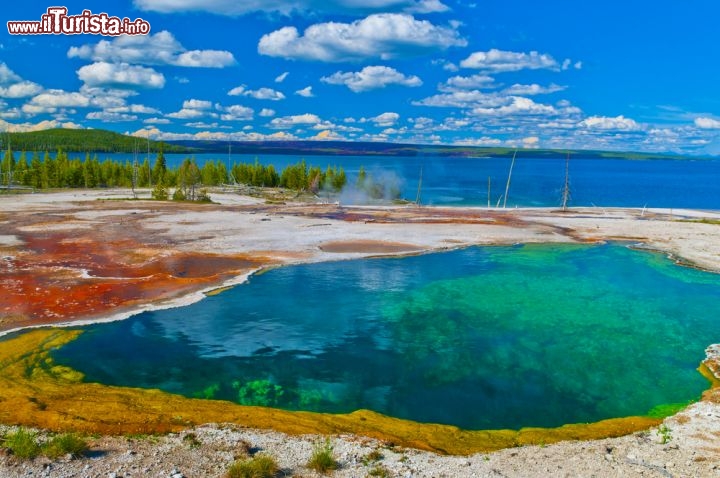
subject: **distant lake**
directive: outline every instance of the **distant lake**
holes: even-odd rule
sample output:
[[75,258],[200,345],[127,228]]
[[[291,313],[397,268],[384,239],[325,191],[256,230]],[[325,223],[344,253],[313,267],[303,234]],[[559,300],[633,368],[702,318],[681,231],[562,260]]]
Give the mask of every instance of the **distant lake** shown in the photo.
[[[720,209],[720,159],[653,160],[585,159],[571,157],[570,166],[571,206],[583,206]],[[415,201],[421,167],[422,181],[421,203],[428,205],[461,206],[488,206],[488,178],[490,178],[490,204],[502,206],[511,160],[507,158],[328,156],[266,155],[248,155],[232,154],[229,162],[254,162],[256,158],[263,164],[272,164],[279,170],[304,158],[308,164],[324,168],[328,165],[344,166],[352,183],[362,165],[374,177],[398,183],[404,198]],[[516,159],[507,201],[507,207],[557,206],[561,204],[565,172],[565,159],[531,158]],[[209,160],[221,160],[227,164],[228,155],[213,153],[193,155],[200,166]],[[168,166],[176,167],[189,155],[183,154],[166,154]],[[132,160],[132,154],[110,154],[98,153],[98,159]],[[342,199],[346,203],[353,202],[352,194]],[[150,162],[154,163],[155,155],[151,153]],[[143,161],[146,155],[140,154],[139,160]]]

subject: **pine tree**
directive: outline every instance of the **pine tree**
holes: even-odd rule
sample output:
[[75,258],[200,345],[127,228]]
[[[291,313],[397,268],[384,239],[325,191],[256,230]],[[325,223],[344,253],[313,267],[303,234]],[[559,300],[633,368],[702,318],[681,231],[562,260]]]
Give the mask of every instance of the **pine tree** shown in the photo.
[[14,155],[12,150],[9,145],[8,148],[5,152],[2,161],[0,164],[0,184],[9,185],[13,182],[13,174],[15,167],[15,162]]
[[69,186],[68,182],[69,169],[68,158],[66,153],[64,153],[62,149],[58,149],[56,156],[55,165],[55,176],[54,181],[55,187],[65,187]]
[[332,183],[332,188],[337,192],[341,191],[345,185],[347,180],[345,172],[343,168],[340,168],[338,173],[333,176]]
[[90,158],[89,153],[86,153],[85,160],[83,164],[83,177],[84,187],[89,188],[93,188],[97,187],[96,174],[94,169],[94,162]]
[[42,165],[41,182],[41,188],[45,189],[50,188],[57,187],[56,181],[56,173],[55,162],[46,149],[44,156]]
[[306,186],[308,190],[309,190],[315,194],[319,192],[320,188],[324,181],[324,176],[322,170],[318,167],[311,167],[308,173]]
[[367,174],[363,165],[362,167],[361,165],[358,175],[356,183],[356,187],[359,189],[364,189],[366,185],[367,178]]
[[94,179],[93,181],[96,187],[100,187],[103,185],[104,181],[102,174],[101,167],[98,159],[97,154],[94,154],[91,162]]
[[151,171],[148,158],[147,157],[139,167],[138,176],[138,187],[148,187],[150,184],[150,179]]
[[280,175],[276,171],[273,165],[271,164],[265,169],[265,183],[267,187],[278,187],[280,180]]
[[217,170],[217,177],[216,175],[217,184],[224,184],[228,183],[228,172],[224,162],[218,159]]
[[15,166],[15,170],[13,176],[15,183],[20,184],[26,184],[28,173],[29,166],[28,165],[25,151],[22,151],[18,160]]
[[216,164],[212,161],[207,161],[203,166],[201,173],[202,184],[208,186],[217,184],[217,169]]
[[200,170],[195,162],[194,158],[186,158],[179,169],[176,184],[178,188],[182,190],[182,192],[186,199],[193,201],[196,199],[196,189],[203,179]]
[[43,168],[42,164],[40,160],[38,151],[34,151],[31,160],[29,173],[26,177],[26,184],[34,188],[38,189],[42,188],[42,174]]
[[152,177],[155,182],[160,182],[165,180],[167,169],[166,162],[164,156],[163,149],[161,144],[159,150],[157,154],[155,163],[152,170]]

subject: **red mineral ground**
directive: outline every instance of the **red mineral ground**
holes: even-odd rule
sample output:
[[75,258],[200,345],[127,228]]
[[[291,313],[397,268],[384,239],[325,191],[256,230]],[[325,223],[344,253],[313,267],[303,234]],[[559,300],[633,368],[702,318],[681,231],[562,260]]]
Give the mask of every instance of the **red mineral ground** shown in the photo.
[[124,216],[118,221],[103,220],[101,224],[83,224],[68,216],[41,213],[3,218],[2,234],[15,236],[17,245],[0,246],[0,331],[22,327],[96,318],[133,309],[141,305],[174,298],[220,284],[226,280],[251,271],[271,261],[253,254],[223,255],[183,251],[151,231],[144,230],[139,222],[142,214]]

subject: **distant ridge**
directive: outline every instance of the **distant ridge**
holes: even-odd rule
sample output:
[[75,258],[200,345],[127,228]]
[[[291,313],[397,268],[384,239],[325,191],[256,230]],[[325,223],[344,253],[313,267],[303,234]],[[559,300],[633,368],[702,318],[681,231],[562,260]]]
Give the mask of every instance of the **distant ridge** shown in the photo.
[[[166,153],[198,154],[203,153],[227,153],[229,145],[233,154],[342,155],[410,157],[420,156],[486,157],[512,157],[515,148],[438,145],[425,145],[397,143],[334,141],[224,141],[202,140],[150,141],[150,152],[157,152],[161,146]],[[125,135],[103,129],[64,129],[59,128],[33,132],[0,134],[3,150],[7,148],[8,139],[14,151],[55,151],[59,149],[68,152],[105,152],[132,153],[136,145],[141,152],[147,150],[147,138]],[[635,160],[670,159],[702,159],[701,157],[654,153],[602,151],[597,150],[535,149],[517,149],[517,157],[550,158],[565,158],[569,152],[574,159],[585,158],[630,159]]]
[[[0,133],[0,139],[2,143],[2,149],[6,150],[9,142],[13,151],[48,151],[53,152],[60,149],[66,152],[102,152],[111,153],[115,152],[132,153],[136,145],[140,152],[147,151],[148,144],[146,138],[125,135],[110,131],[98,129],[70,129],[58,128],[39,131],[19,133]],[[162,145],[164,152],[173,153],[192,152],[183,146],[150,140],[150,148],[152,152],[157,152]]]
[[[333,141],[231,141],[184,140],[170,142],[197,152],[227,153],[230,144],[232,153],[239,154],[345,155],[411,157],[419,156],[488,157],[512,157],[516,148],[437,145],[425,145],[394,143]],[[667,154],[586,150],[544,149],[517,149],[517,157],[530,157],[565,158],[569,152],[573,158],[610,158],[640,160],[663,159],[699,159],[695,157]]]

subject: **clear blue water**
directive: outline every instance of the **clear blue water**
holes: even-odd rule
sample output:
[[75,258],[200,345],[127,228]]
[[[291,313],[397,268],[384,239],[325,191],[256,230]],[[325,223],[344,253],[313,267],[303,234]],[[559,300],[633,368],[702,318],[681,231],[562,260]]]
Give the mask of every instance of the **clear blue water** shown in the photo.
[[[720,209],[720,159],[690,160],[653,160],[641,161],[610,159],[570,159],[571,206],[700,208],[705,209]],[[423,168],[422,203],[434,205],[476,205],[487,206],[488,176],[491,180],[491,205],[495,206],[504,194],[510,163],[508,158],[412,157],[314,156],[272,155],[231,155],[231,162],[254,162],[256,157],[262,164],[274,164],[279,170],[304,158],[310,164],[321,166],[333,165],[344,166],[352,183],[362,164],[373,176],[396,182],[401,188],[403,198],[415,201],[419,174]],[[506,207],[556,206],[561,205],[565,171],[565,159],[529,158],[518,158],[514,168]],[[226,154],[200,154],[195,156],[197,163],[202,164],[209,160],[229,160]],[[168,154],[167,161],[170,166],[178,166],[187,155]],[[101,160],[107,157],[123,160],[132,160],[132,154],[99,155]],[[343,200],[347,203],[353,202],[354,196],[349,193]]]
[[704,358],[704,347],[720,340],[720,276],[674,265],[662,255],[635,251],[622,246],[532,245],[512,247],[482,247],[403,258],[374,259],[282,267],[251,278],[250,282],[187,307],[141,314],[125,321],[87,327],[79,339],[53,353],[56,361],[84,372],[88,381],[165,390],[183,395],[231,400],[245,404],[327,412],[348,412],[368,408],[392,416],[424,422],[452,424],[469,429],[518,428],[524,426],[552,426],[648,413],[654,406],[697,399],[709,383],[695,370]]

